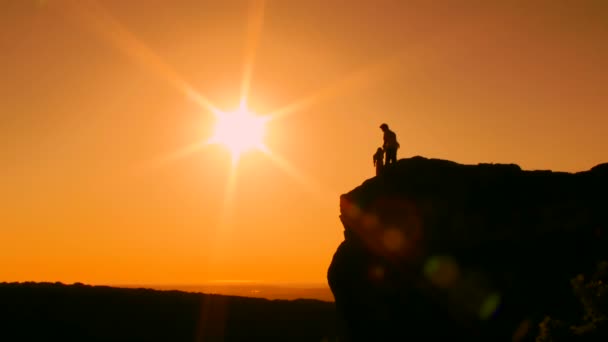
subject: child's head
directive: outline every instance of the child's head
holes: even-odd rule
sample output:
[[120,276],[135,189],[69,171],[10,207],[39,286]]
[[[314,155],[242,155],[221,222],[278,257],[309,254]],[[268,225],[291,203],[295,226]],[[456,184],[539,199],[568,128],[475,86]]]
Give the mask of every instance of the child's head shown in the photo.
[[383,152],[383,151],[382,147],[378,147],[377,151],[375,152],[379,154]]

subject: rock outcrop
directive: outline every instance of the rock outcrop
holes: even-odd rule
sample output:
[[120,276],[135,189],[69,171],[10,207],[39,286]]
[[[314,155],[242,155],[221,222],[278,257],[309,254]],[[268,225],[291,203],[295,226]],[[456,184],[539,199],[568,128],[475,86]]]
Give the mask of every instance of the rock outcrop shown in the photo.
[[347,340],[434,340],[441,337],[502,341],[533,339],[539,322],[547,314],[560,316],[575,315],[577,304],[571,299],[570,279],[580,273],[594,268],[597,261],[608,258],[608,164],[599,165],[588,171],[576,173],[522,170],[518,165],[492,164],[464,165],[444,160],[416,157],[400,160],[381,175],[368,180],[339,199],[345,239],[337,249],[328,271],[328,281],[344,323],[343,332]]

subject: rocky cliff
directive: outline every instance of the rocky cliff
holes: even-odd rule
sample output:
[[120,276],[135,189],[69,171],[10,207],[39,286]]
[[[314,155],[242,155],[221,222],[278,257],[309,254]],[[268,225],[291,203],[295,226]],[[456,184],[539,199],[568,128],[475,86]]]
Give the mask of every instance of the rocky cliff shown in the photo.
[[578,315],[570,286],[570,278],[595,267],[597,261],[608,258],[608,164],[599,165],[588,171],[576,173],[522,170],[518,165],[492,164],[464,165],[449,161],[415,157],[400,160],[381,175],[368,180],[339,199],[345,239],[337,249],[328,271],[328,281],[343,319],[343,334],[350,340],[432,339],[458,336],[472,340],[529,340],[534,338],[539,323],[545,315]]

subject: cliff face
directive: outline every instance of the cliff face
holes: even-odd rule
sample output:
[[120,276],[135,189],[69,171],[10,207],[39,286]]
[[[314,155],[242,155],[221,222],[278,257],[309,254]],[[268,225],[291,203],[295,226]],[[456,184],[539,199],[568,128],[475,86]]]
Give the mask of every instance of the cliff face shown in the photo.
[[344,322],[345,335],[354,340],[370,340],[402,338],[429,339],[445,336],[484,340],[513,340],[531,338],[544,315],[573,315],[576,303],[571,302],[570,279],[577,274],[592,269],[597,261],[608,258],[608,164],[599,165],[588,171],[576,173],[522,170],[516,165],[491,164],[465,165],[443,160],[416,157],[401,160],[378,177],[372,178],[339,199],[345,239],[337,249],[328,271],[328,280]]

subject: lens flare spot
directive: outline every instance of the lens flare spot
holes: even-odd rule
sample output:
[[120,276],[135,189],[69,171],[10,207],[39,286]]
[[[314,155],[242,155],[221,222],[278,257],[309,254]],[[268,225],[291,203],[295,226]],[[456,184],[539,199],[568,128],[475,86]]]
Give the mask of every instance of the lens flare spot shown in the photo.
[[513,334],[512,339],[513,342],[516,342],[524,340],[530,331],[532,326],[532,324],[530,320],[523,320]]
[[395,228],[388,228],[384,233],[382,237],[384,246],[388,251],[393,252],[403,251],[405,247],[406,239],[403,233],[399,230]]
[[379,221],[377,217],[375,215],[371,214],[367,214],[363,216],[362,221],[362,226],[367,229],[370,230],[377,228],[379,225]]
[[360,209],[355,205],[348,205],[345,209],[346,216],[351,219],[358,219],[361,214],[362,214]]
[[492,293],[486,297],[482,304],[480,308],[479,314],[481,319],[486,320],[490,318],[497,310],[500,304],[501,300],[500,295],[496,293]]
[[433,256],[427,260],[424,266],[424,274],[435,286],[443,288],[453,287],[460,275],[460,270],[458,265],[454,259],[448,256]]
[[384,279],[385,273],[385,268],[380,265],[375,265],[370,267],[369,271],[369,275],[372,280],[376,281],[380,281]]

